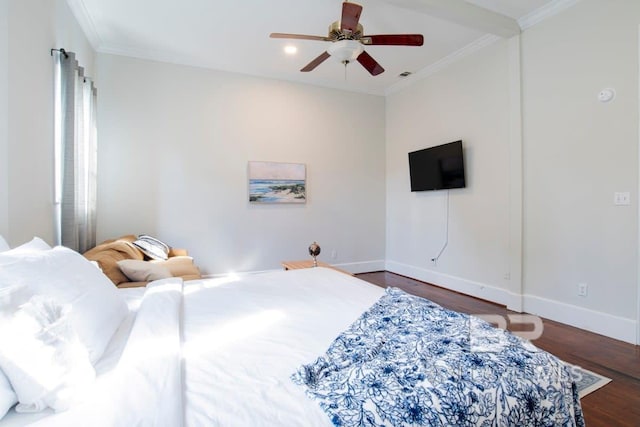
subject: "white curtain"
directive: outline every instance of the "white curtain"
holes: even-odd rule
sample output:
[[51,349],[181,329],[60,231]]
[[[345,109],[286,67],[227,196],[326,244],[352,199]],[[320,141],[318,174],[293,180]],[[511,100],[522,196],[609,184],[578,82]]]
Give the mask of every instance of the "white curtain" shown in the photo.
[[84,69],[78,65],[73,52],[54,51],[55,95],[55,202],[56,244],[61,244],[82,253],[96,245],[96,213],[97,147],[96,116],[97,91],[91,79],[84,76]]

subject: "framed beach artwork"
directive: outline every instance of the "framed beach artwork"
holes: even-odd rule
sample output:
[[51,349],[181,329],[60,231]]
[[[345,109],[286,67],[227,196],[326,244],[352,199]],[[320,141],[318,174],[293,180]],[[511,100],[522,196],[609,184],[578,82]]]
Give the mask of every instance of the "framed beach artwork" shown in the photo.
[[306,202],[306,165],[294,163],[266,162],[250,161],[248,165],[249,195],[249,201],[252,203],[296,203],[298,204]]

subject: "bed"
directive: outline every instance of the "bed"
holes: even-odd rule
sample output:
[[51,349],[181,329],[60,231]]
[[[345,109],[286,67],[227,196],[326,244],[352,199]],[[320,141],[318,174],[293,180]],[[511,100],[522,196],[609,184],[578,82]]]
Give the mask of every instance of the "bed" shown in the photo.
[[[96,361],[89,359],[96,372],[92,380],[70,384],[75,392],[66,407],[47,407],[32,413],[19,413],[14,405],[0,421],[0,426],[181,426],[477,425],[584,425],[579,399],[567,368],[555,357],[510,334],[493,328],[481,320],[447,310],[431,302],[391,288],[386,290],[334,270],[320,267],[182,282],[179,278],[151,282],[146,288],[114,289],[108,293],[125,306],[116,326]],[[11,268],[23,254],[0,255],[0,292],[6,285]],[[73,259],[74,268],[85,261],[60,248],[55,255]],[[40,254],[31,255],[30,266],[40,265],[37,260],[56,249],[39,248]],[[83,269],[96,281],[100,271]],[[0,355],[0,367],[5,368],[6,356]]]

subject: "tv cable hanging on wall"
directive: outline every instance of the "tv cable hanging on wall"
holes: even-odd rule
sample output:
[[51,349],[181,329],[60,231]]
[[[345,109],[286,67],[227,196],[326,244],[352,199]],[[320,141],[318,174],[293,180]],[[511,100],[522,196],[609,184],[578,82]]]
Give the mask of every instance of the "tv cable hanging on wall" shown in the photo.
[[451,190],[447,190],[446,193],[446,209],[445,232],[445,239],[441,248],[435,257],[431,258],[431,262],[436,263],[446,248],[448,244],[449,226],[449,191]]

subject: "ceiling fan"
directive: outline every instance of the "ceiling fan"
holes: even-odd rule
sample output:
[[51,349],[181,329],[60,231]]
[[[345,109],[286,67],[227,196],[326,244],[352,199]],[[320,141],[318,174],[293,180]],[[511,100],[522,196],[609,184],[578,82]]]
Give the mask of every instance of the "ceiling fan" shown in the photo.
[[270,38],[281,38],[326,41],[331,42],[329,48],[299,71],[306,72],[311,71],[330,57],[334,57],[346,66],[346,65],[356,59],[371,75],[375,76],[384,72],[384,68],[364,50],[363,45],[423,46],[423,35],[417,34],[364,35],[364,30],[359,21],[363,6],[345,1],[342,6],[341,20],[333,23],[329,26],[328,36],[320,36],[280,33],[271,33]]

